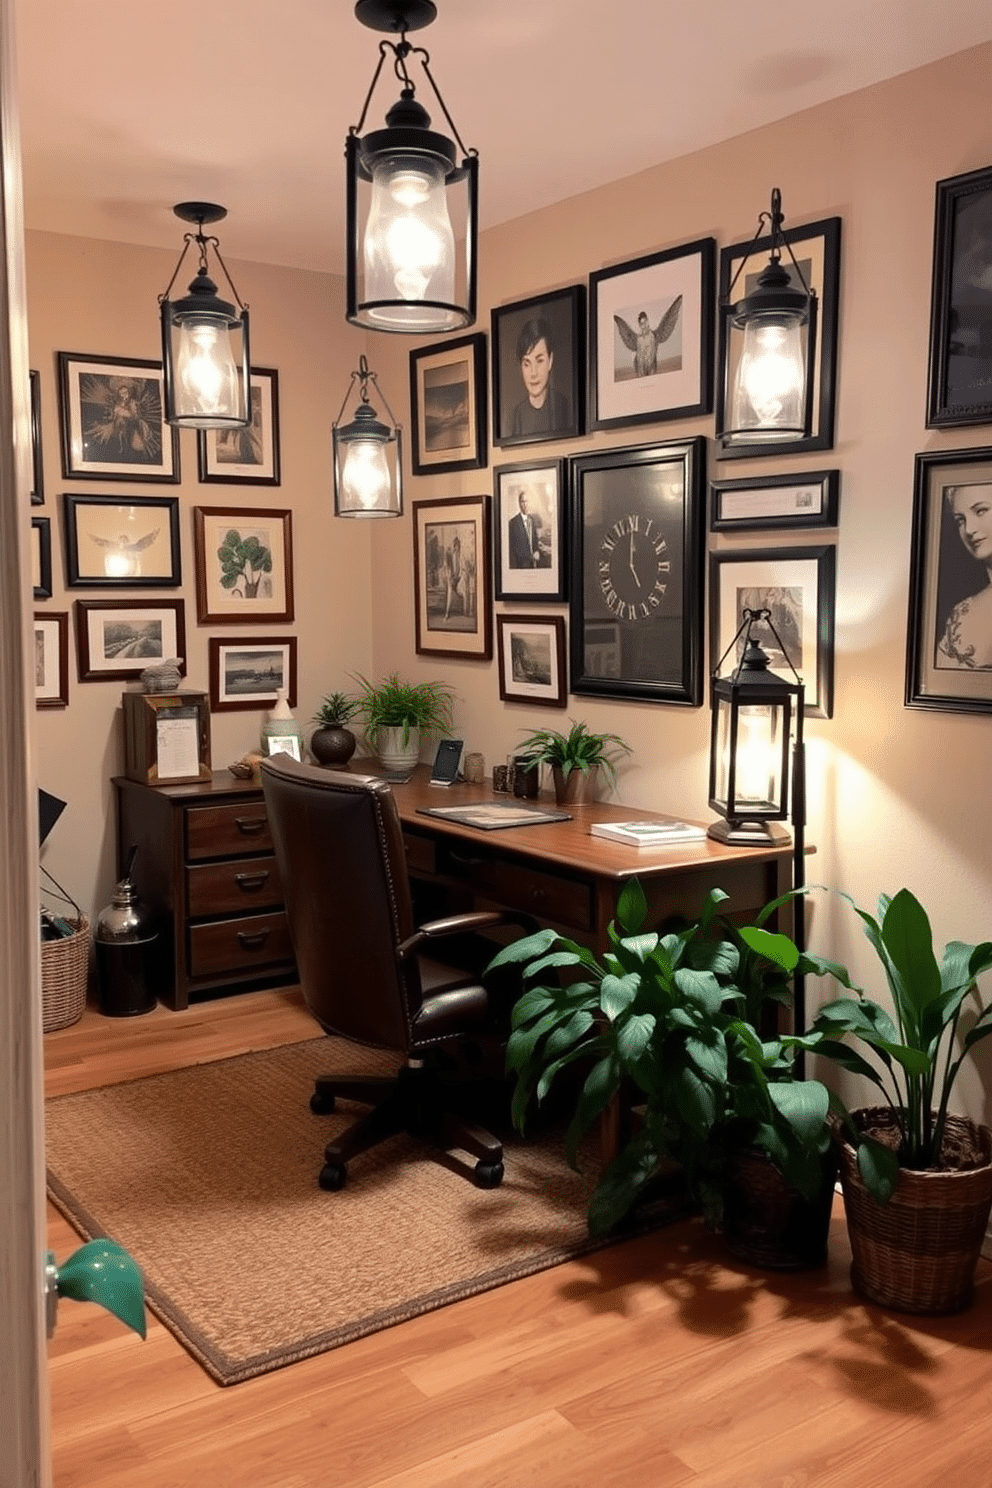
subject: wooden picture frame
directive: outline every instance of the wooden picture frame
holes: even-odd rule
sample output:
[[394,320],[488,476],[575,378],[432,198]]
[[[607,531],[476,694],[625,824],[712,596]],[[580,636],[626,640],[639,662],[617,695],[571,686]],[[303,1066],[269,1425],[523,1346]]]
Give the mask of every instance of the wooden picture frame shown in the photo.
[[[585,429],[586,286],[582,283],[495,308],[491,312],[491,338],[493,406],[493,443],[501,448],[578,437]],[[534,408],[531,397],[541,397],[540,407]]]
[[564,617],[500,613],[497,617],[497,650],[499,674],[499,695],[501,700],[524,702],[565,709],[567,702],[566,639]]
[[[812,423],[809,435],[783,440],[743,439],[738,435],[729,446],[716,438],[718,460],[801,453],[833,448],[839,308],[841,217],[832,217],[804,226],[783,229],[781,236],[791,247],[808,286],[817,296],[812,399]],[[719,291],[722,304],[744,259],[749,261],[735,284],[734,299],[742,298],[753,288],[758,276],[766,268],[773,241],[769,235],[756,240],[732,245],[721,250]],[[716,427],[719,432],[724,426],[728,393],[728,341],[726,316],[720,315],[716,387]],[[795,283],[799,284],[787,249],[781,254],[781,263]]]
[[410,351],[410,392],[413,433],[411,454],[413,475],[471,470],[485,467],[487,460],[487,377],[485,332],[481,332]]
[[285,689],[289,706],[295,707],[297,699],[297,638],[293,636],[253,636],[209,637],[209,671],[210,705],[212,712],[267,709],[276,702],[279,688]]
[[497,599],[560,602],[566,598],[567,583],[566,544],[567,516],[567,460],[555,457],[494,466],[494,524],[495,590]]
[[714,295],[716,278],[716,241],[711,236],[597,271],[590,275],[589,354],[590,430],[625,427],[711,413],[713,406]]
[[63,494],[67,584],[74,588],[166,588],[179,586],[182,581],[180,545],[179,500],[175,497],[109,497],[67,493]]
[[703,572],[705,509],[705,437],[696,437],[573,457],[570,463],[570,535],[572,568],[570,594],[570,691],[581,695],[652,700],[696,707],[702,702]]
[[164,420],[164,381],[161,363],[150,360],[58,352],[62,469],[66,479],[115,480],[180,483],[179,432]]
[[936,190],[929,364],[926,425],[931,429],[992,423],[992,199],[992,166],[937,182]]
[[806,716],[832,717],[835,591],[835,546],[824,545],[741,551],[729,550],[710,553],[710,620],[711,674],[727,675],[741,660],[731,646],[743,618],[743,608],[767,608],[789,657],[787,662],[766,623],[755,627],[754,635],[768,655],[771,669],[790,681],[794,680],[789,662],[803,681]]
[[74,602],[78,672],[79,682],[135,679],[148,667],[175,657],[182,675],[186,673],[185,609],[183,600],[135,600],[124,602],[79,599]]
[[63,708],[69,705],[68,657],[69,645],[68,612],[35,612],[34,626],[35,702],[37,708]]
[[992,561],[992,446],[980,448],[928,452],[916,455],[910,575],[905,702],[910,707],[957,713],[992,713],[992,583],[988,569]]
[[413,502],[415,601],[415,649],[418,654],[485,660],[492,659],[492,610],[489,530],[490,526],[490,496],[484,495]]
[[52,564],[50,518],[31,517],[31,564],[33,596],[36,600],[52,598]]
[[838,526],[840,471],[834,469],[791,475],[778,475],[739,480],[711,481],[710,530],[717,531],[782,530]]
[[252,417],[249,426],[222,430],[210,429],[198,431],[198,479],[202,483],[242,484],[277,486],[281,483],[278,374],[275,369],[255,367],[250,369],[249,390]]
[[290,621],[294,619],[292,516],[290,509],[194,507],[194,551],[198,624]]
[[40,373],[34,370],[29,370],[29,394],[32,446],[32,489],[30,493],[30,502],[31,506],[44,504],[44,483],[42,435]]

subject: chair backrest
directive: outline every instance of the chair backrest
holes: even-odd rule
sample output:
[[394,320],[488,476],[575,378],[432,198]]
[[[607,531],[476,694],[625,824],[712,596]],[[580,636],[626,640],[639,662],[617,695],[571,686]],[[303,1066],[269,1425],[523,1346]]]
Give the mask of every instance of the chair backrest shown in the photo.
[[401,968],[395,950],[414,928],[401,826],[390,786],[380,779],[300,764],[287,755],[278,753],[262,762],[262,784],[301,985],[310,1011],[325,1030],[370,1044],[402,1050],[409,1048],[411,1022],[422,1002],[416,957]]

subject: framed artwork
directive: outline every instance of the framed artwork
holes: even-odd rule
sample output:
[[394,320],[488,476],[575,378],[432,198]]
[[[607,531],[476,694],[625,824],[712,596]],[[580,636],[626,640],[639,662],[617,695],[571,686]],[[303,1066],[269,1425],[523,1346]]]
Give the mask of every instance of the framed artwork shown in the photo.
[[292,515],[289,509],[193,507],[197,609],[198,623],[252,623],[264,620],[291,621],[294,617],[292,546]]
[[501,700],[526,702],[564,708],[567,701],[565,622],[561,616],[502,614],[497,616],[497,649],[499,673],[499,695]]
[[838,521],[840,471],[836,470],[804,472],[800,476],[784,475],[711,482],[711,502],[710,525],[712,531],[780,530],[807,527],[835,527]]
[[30,493],[30,505],[44,505],[44,487],[42,445],[40,375],[38,371],[32,369],[29,374],[31,432],[32,438],[32,489]]
[[181,583],[179,500],[174,497],[111,497],[64,494],[64,506],[67,582],[71,587],[124,588],[150,588],[175,587]]
[[[799,453],[833,448],[834,437],[841,219],[834,216],[806,226],[782,230],[782,238],[790,244],[808,287],[816,293],[818,304],[814,344],[814,372],[811,434],[785,440],[754,439],[725,446],[717,439],[718,459]],[[750,293],[767,264],[772,244],[770,235],[755,241],[728,246],[720,252],[720,302],[727,298],[734,278],[744,259],[748,261],[734,288],[734,302]],[[728,366],[727,326],[725,317],[720,316],[717,366],[716,429],[723,429],[728,390],[734,369]],[[794,269],[787,251],[783,253],[780,261],[798,287]]]
[[185,676],[185,629],[183,600],[133,600],[125,604],[93,600],[78,600],[74,602],[79,681],[122,680],[134,679],[151,664],[177,657],[181,673]]
[[410,392],[413,429],[412,468],[414,475],[479,469],[487,464],[487,380],[485,332],[413,350],[410,354]]
[[953,712],[992,712],[992,447],[950,451],[932,451],[916,456],[905,696],[907,706]]
[[492,614],[489,545],[490,497],[479,496],[414,502],[415,650],[421,654],[488,660],[492,659]]
[[271,486],[280,485],[280,461],[278,375],[276,369],[252,368],[250,372],[250,393],[251,423],[245,427],[221,430],[211,429],[198,431],[198,475],[201,483],[253,484]]
[[165,424],[162,364],[155,361],[58,352],[62,462],[65,478],[178,483],[180,479],[178,430]]
[[67,612],[51,613],[35,613],[34,625],[35,700],[37,708],[62,708],[68,706],[69,696],[68,669],[68,616]]
[[495,495],[495,520],[494,527],[496,599],[562,601],[566,596],[565,538],[566,518],[567,464],[564,459],[552,458],[494,467]]
[[52,594],[52,567],[50,522],[48,518],[33,517],[31,521],[31,563],[33,596],[36,600],[50,598]]
[[571,601],[570,610],[571,691],[576,694],[654,700],[699,707],[702,698],[703,568],[705,509],[705,438],[700,437],[575,457],[570,462]]
[[277,689],[285,689],[289,706],[295,706],[297,690],[297,637],[209,637],[210,708],[212,712],[259,709],[272,706],[276,702]]
[[948,427],[992,423],[992,166],[937,182],[936,197],[928,388],[927,427]]
[[835,546],[716,552],[710,554],[710,620],[711,674],[727,675],[741,660],[731,647],[746,609],[767,609],[788,656],[788,662],[767,624],[756,626],[753,633],[769,657],[771,669],[793,681],[789,660],[803,682],[806,715],[829,718],[832,714],[835,587]]
[[713,337],[716,240],[708,237],[590,274],[590,321],[589,368],[591,429],[622,427],[710,413],[713,406]]
[[491,310],[492,343],[493,443],[504,447],[575,437],[584,433],[586,305],[584,285],[576,285]]

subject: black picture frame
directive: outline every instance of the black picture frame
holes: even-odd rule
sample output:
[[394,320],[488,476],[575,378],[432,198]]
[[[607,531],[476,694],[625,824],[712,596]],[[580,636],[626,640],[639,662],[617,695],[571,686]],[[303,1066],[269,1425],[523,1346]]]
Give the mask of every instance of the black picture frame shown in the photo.
[[152,360],[58,352],[62,468],[65,479],[85,479],[106,482],[118,480],[178,484],[180,480],[179,432],[164,421],[164,382],[162,364]]
[[571,692],[580,695],[651,700],[698,707],[702,700],[702,665],[706,440],[696,437],[573,457],[570,462],[570,527],[571,563],[570,648]]
[[[992,713],[992,586],[989,569],[992,540],[992,446],[952,451],[928,451],[915,457],[913,525],[911,546],[905,701],[907,707],[958,713]],[[984,552],[969,552],[968,531],[973,531],[973,544]]]
[[45,611],[34,614],[35,708],[66,708],[69,702],[69,668],[68,664],[69,642],[68,612]]
[[[808,435],[786,440],[753,439],[744,441],[738,435],[730,445],[717,438],[717,456],[719,460],[802,453],[833,448],[834,443],[840,273],[841,219],[835,216],[802,226],[783,229],[781,237],[789,244],[817,301],[811,431]],[[734,288],[735,299],[743,296],[766,265],[773,244],[770,235],[755,240],[731,245],[721,249],[719,287],[721,304],[727,300],[734,277],[744,260],[749,259]],[[716,429],[723,430],[726,415],[728,342],[726,315],[720,315],[716,386]],[[795,282],[796,278],[787,249],[780,260]]]
[[565,620],[562,616],[531,615],[512,612],[497,615],[497,650],[500,700],[508,702],[519,702],[564,709],[568,702]]
[[710,236],[593,272],[589,279],[589,430],[610,429],[708,414],[713,410],[714,328],[714,293],[716,278],[716,240]]
[[485,331],[411,350],[409,362],[412,436],[411,462],[414,476],[485,468],[488,459],[487,352]]
[[804,682],[806,716],[831,718],[833,707],[834,638],[836,549],[833,543],[815,546],[713,551],[710,555],[710,674],[727,675],[741,659],[731,647],[741,623],[744,608],[767,608],[790,659],[785,659],[768,626],[761,622],[754,633],[769,657],[771,669],[792,682],[792,667]]
[[[586,314],[586,285],[578,284],[494,308],[491,312],[492,383],[493,393],[493,444],[501,448],[574,438],[584,433],[585,413]],[[552,340],[552,360],[544,414],[536,425],[530,424],[529,401],[522,379],[519,340],[529,329],[535,333],[543,322]]]
[[50,519],[43,517],[31,517],[32,542],[31,561],[32,566],[33,596],[36,600],[52,598],[52,564]]
[[[533,460],[494,466],[494,535],[495,591],[496,599],[535,602],[563,602],[567,592],[567,522],[568,466],[566,458],[534,456]],[[529,567],[526,558],[526,540],[520,541],[521,494],[526,498],[532,523],[535,563]]]
[[29,370],[29,396],[32,443],[32,488],[30,494],[30,504],[34,506],[44,504],[44,482],[42,438],[40,373],[36,370]]
[[992,166],[937,182],[936,191],[926,426],[933,429],[992,423]]
[[288,706],[295,707],[297,700],[298,650],[297,637],[288,635],[272,636],[243,635],[239,636],[210,636],[208,643],[210,712],[270,709],[277,700],[277,690],[284,687]]
[[99,496],[67,493],[63,495],[67,585],[72,588],[131,589],[178,587],[182,583],[179,505],[177,497]]
[[840,473],[838,469],[825,470],[733,480],[711,481],[710,531],[728,531],[784,530],[838,526]]
[[278,372],[273,368],[251,367],[249,375],[249,394],[252,414],[251,423],[244,427],[221,430],[211,429],[197,431],[198,479],[201,484],[229,484],[273,487],[281,485],[281,471]]
[[123,601],[89,600],[74,600],[78,674],[78,681],[135,680],[146,667],[176,657],[181,675],[186,676],[185,604],[183,600],[134,599]]

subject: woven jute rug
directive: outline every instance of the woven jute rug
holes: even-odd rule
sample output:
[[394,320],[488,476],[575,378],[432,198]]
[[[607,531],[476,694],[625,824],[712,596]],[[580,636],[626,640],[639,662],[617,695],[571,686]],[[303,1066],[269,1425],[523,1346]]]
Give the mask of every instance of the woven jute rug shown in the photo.
[[[316,1185],[325,1143],[364,1108],[344,1105],[334,1115],[315,1117],[307,1105],[315,1075],[339,1071],[391,1073],[396,1057],[324,1037],[49,1100],[45,1105],[49,1197],[84,1239],[108,1235],[126,1248],[142,1268],[149,1307],[220,1385],[240,1382],[553,1265],[597,1247],[587,1235],[585,1212],[596,1174],[595,1149],[579,1175],[567,1166],[560,1134],[506,1143],[504,1182],[496,1190],[483,1190],[403,1134],[352,1161],[344,1190],[326,1194]],[[663,1223],[680,1212],[676,1203],[654,1207],[637,1228]]]

